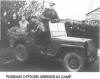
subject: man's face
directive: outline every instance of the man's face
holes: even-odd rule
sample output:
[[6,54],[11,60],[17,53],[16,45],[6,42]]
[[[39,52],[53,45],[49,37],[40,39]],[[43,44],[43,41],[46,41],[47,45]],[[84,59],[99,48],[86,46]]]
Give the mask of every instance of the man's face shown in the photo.
[[16,14],[15,13],[12,15],[13,19],[16,19]]
[[35,21],[35,19],[33,18],[31,18],[31,21]]
[[49,8],[52,9],[55,7],[50,5]]
[[16,16],[13,16],[13,19],[16,19]]
[[22,16],[22,21],[25,21],[26,20],[25,16]]
[[50,2],[49,4],[49,8],[52,9],[54,9],[55,3]]

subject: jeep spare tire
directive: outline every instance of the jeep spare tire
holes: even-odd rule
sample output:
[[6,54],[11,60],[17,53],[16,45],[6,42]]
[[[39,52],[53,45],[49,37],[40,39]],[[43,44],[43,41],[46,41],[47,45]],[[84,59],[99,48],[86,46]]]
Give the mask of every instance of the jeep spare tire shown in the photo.
[[74,72],[82,71],[84,66],[84,59],[78,54],[76,53],[78,52],[70,52],[66,54],[64,58],[64,63],[63,63],[65,70],[65,71]]
[[15,51],[14,56],[15,54],[15,59],[19,62],[26,62],[28,59],[28,54],[27,47],[23,44],[17,44],[15,47]]

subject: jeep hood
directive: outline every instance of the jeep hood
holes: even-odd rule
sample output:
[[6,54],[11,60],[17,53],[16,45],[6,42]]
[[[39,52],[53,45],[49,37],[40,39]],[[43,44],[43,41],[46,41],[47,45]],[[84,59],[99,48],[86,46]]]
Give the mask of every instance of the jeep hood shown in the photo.
[[82,46],[83,47],[85,42],[91,41],[91,39],[82,38],[72,37],[62,36],[58,36],[60,37],[53,37],[52,39],[55,43],[66,46],[76,46],[81,47]]

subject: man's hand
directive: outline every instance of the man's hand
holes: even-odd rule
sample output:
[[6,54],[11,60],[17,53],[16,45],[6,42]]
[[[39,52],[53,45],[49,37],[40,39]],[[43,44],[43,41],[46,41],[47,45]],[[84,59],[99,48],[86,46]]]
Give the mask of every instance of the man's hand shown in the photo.
[[50,20],[50,18],[48,18],[42,15],[40,15],[40,18],[46,20]]
[[59,22],[61,20],[59,19],[52,19],[51,22],[54,23]]
[[31,32],[35,32],[37,31],[33,29]]

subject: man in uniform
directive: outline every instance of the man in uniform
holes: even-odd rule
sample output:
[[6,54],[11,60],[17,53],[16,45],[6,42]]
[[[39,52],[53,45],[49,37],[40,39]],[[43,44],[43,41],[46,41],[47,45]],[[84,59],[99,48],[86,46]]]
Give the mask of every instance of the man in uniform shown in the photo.
[[43,15],[43,18],[46,19],[50,20],[55,19],[59,19],[57,12],[54,10],[55,3],[51,3],[50,1],[49,6],[49,8],[45,8],[45,9],[42,15]]
[[57,13],[54,9],[55,3],[51,3],[50,1],[49,6],[49,8],[45,8],[45,9],[41,16],[40,17],[41,21],[44,25],[45,31],[40,34],[41,38],[42,41],[40,42],[43,42],[44,47],[44,51],[46,51],[46,48],[50,42],[50,34],[49,25],[49,21],[53,22],[54,23],[59,21],[59,18]]
[[54,22],[60,21],[59,20],[59,18],[56,11],[54,9],[55,3],[51,3],[50,1],[49,6],[49,8],[45,8],[44,11],[40,17],[41,22],[44,24],[45,31],[40,34],[41,38],[42,37],[41,41],[42,40],[43,43],[44,41],[44,45],[48,45],[49,40],[50,36],[49,25],[49,21]]

